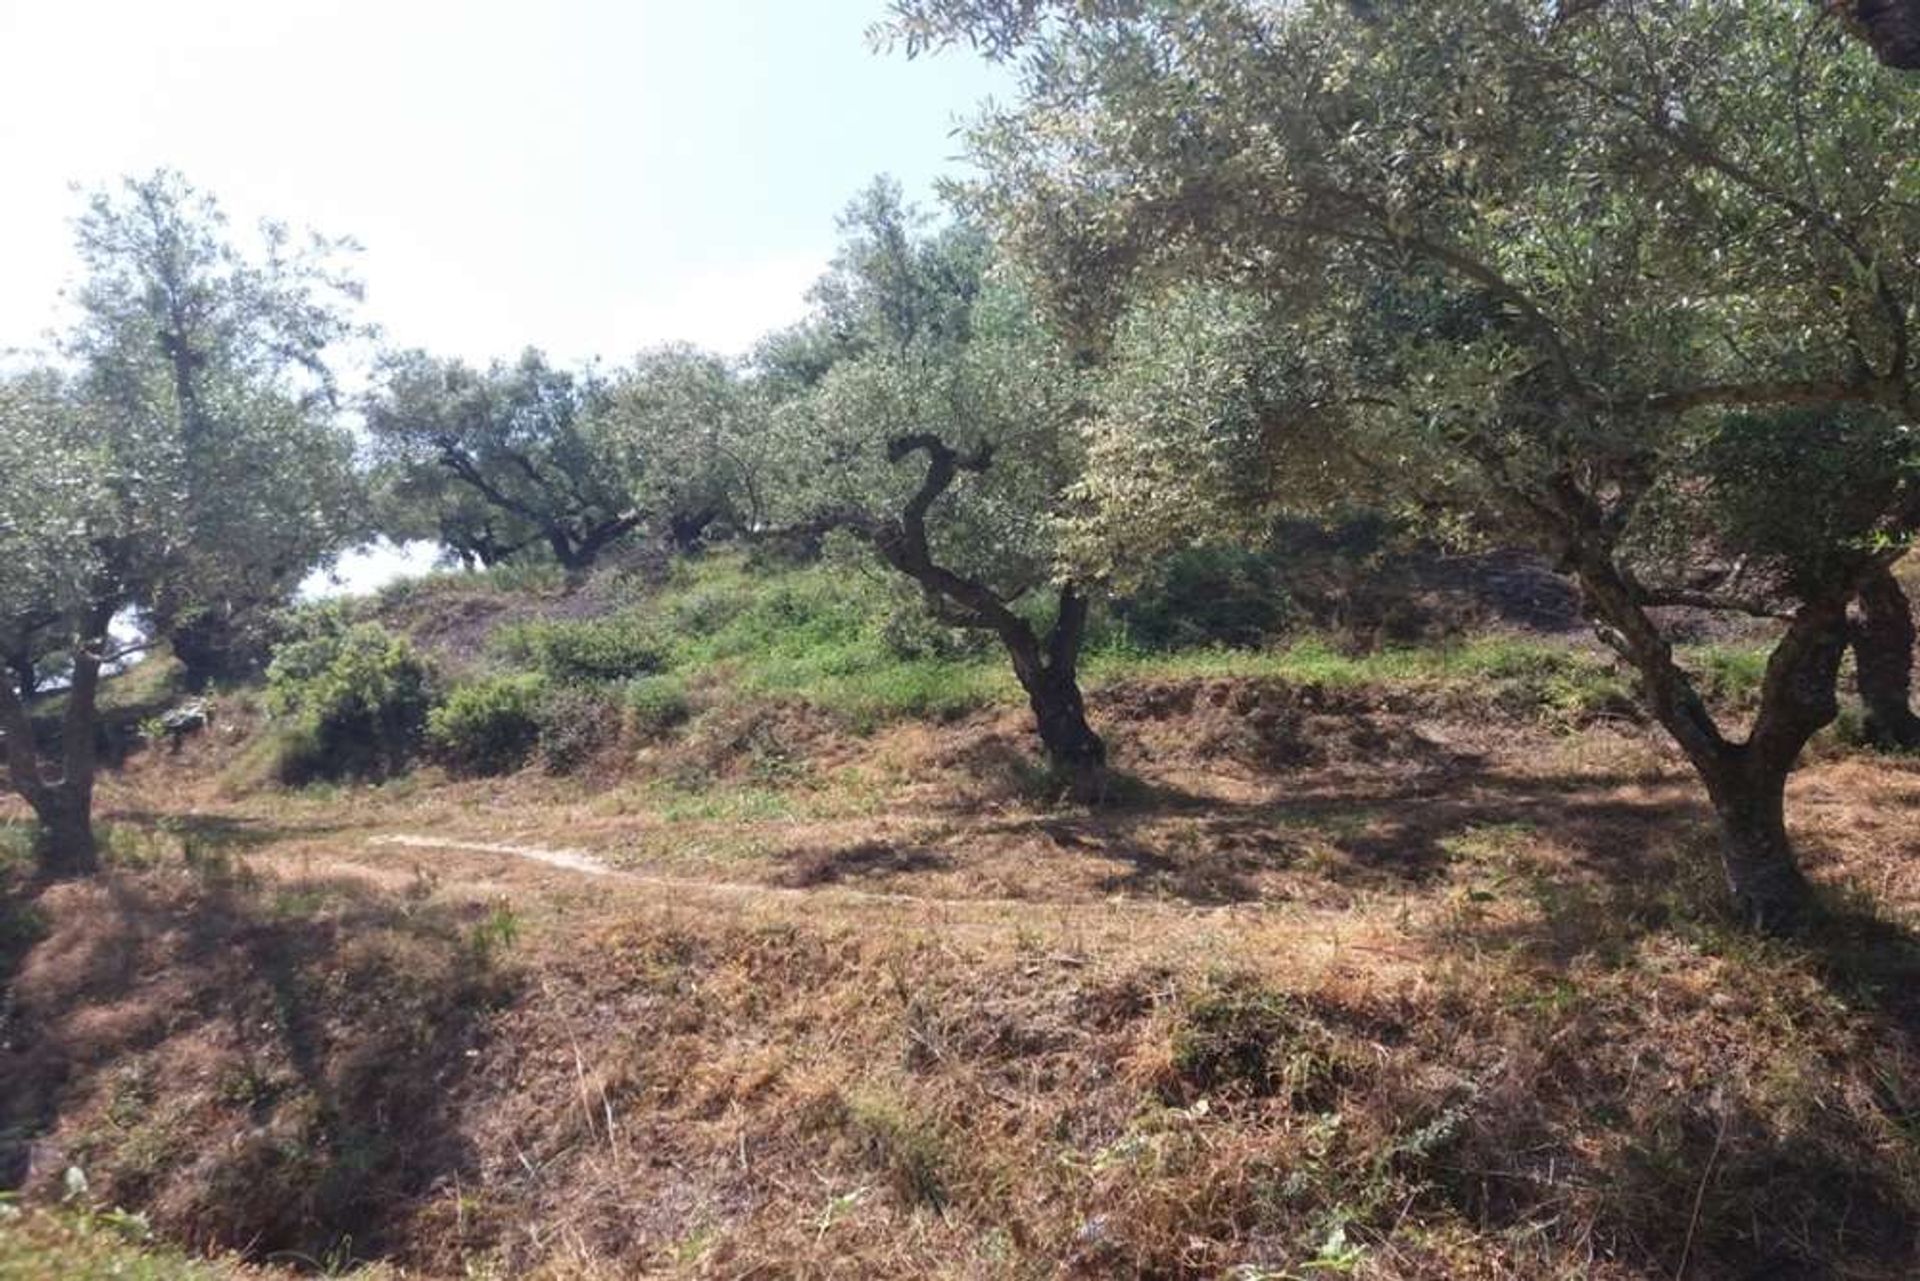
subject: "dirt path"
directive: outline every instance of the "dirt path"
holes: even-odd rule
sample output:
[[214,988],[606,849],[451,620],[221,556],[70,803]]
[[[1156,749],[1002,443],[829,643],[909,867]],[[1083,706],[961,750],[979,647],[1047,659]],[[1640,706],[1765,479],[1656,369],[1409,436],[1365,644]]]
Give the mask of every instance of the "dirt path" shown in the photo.
[[[1091,902],[1059,899],[917,895],[836,887],[809,888],[646,874],[616,868],[588,853],[574,849],[486,842],[404,833],[388,833],[367,838],[368,846],[450,850],[514,858],[627,885],[753,901],[819,901],[944,909],[1090,914],[1110,917],[1122,915],[1192,918],[1196,917],[1259,918],[1301,913],[1298,904],[1227,903],[1217,904],[1177,904],[1115,897]],[[1343,911],[1328,914],[1343,918],[1351,914]]]

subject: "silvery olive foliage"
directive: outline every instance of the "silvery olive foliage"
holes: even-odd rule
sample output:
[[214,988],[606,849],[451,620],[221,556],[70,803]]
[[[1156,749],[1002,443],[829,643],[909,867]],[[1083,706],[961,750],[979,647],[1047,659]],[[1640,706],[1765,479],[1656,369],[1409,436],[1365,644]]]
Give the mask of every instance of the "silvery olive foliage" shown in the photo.
[[888,520],[904,509],[928,475],[925,455],[892,452],[894,442],[915,435],[931,436],[984,465],[962,471],[925,513],[934,558],[1010,600],[1056,580],[1063,520],[1085,455],[1077,425],[1085,410],[1085,374],[1043,322],[1019,273],[995,258],[979,229],[962,221],[937,229],[901,201],[897,187],[881,181],[855,202],[843,222],[845,240],[830,274],[816,287],[812,341],[835,354],[810,385],[773,403],[770,424],[783,456],[775,522],[790,525],[840,517],[869,522]]
[[734,362],[686,344],[671,344],[644,351],[612,378],[600,433],[640,512],[677,546],[689,547],[714,525],[740,533],[761,528],[767,522],[773,442],[764,429],[765,401],[742,377]]
[[[1272,364],[1215,358],[1165,368],[1102,415],[1083,494],[1153,545],[1162,532],[1139,467],[1221,476],[1220,456],[1269,459],[1266,482],[1218,491],[1244,508],[1314,504],[1313,468],[1344,459],[1371,482],[1396,480],[1403,503],[1539,546],[1577,579],[1597,624],[1639,676],[1651,709],[1701,773],[1719,813],[1734,896],[1763,924],[1795,918],[1806,900],[1780,815],[1784,775],[1810,735],[1832,719],[1849,599],[1906,547],[1920,521],[1912,426],[1920,414],[1913,322],[1920,277],[1920,84],[1879,64],[1823,8],[1793,0],[1554,3],[1547,0],[1161,0],[902,0],[886,32],[913,51],[959,40],[1018,63],[1023,93],[974,132],[984,176],[967,197],[1028,273],[1051,316],[1087,351],[1127,348],[1141,310],[1196,288],[1226,290],[1271,316]],[[1749,734],[1729,735],[1704,706],[1652,608],[1681,603],[1780,616],[1784,625]],[[1227,411],[1193,414],[1191,388],[1237,365],[1248,372],[1205,399]],[[1190,486],[1170,485],[1167,502],[1189,502]]]
[[516,360],[481,369],[414,349],[383,358],[378,387],[366,402],[365,417],[394,533],[436,538],[462,558],[490,565],[531,546],[543,548],[568,569],[581,569],[642,523],[625,478],[615,465],[603,432],[609,387],[597,369],[568,370],[531,347]]
[[521,554],[544,554],[571,570],[582,570],[637,531],[653,530],[684,546],[716,522],[749,528],[759,519],[765,448],[747,391],[730,361],[680,344],[649,350],[618,371],[560,369],[535,348],[485,369],[418,351],[390,354],[366,410],[386,531],[396,537],[434,538],[463,562],[491,565]]
[[329,357],[359,332],[351,317],[359,290],[337,267],[346,244],[296,236],[277,224],[264,225],[254,245],[242,247],[213,201],[173,173],[161,172],[94,196],[76,228],[84,275],[75,293],[79,316],[54,366],[14,376],[0,386],[0,647],[60,657],[73,687],[57,760],[36,758],[15,679],[0,680],[11,780],[42,813],[84,818],[92,790],[91,686],[112,654],[111,622],[121,618],[162,636],[194,610],[247,608],[282,602],[310,568],[360,535],[362,500],[352,467],[353,439],[340,423]]

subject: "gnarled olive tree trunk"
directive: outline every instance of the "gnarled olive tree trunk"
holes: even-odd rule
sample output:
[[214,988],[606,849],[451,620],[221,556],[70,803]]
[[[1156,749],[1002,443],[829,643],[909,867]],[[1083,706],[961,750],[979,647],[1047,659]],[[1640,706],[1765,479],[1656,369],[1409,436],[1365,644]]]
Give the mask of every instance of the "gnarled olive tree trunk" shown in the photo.
[[1916,630],[1908,598],[1889,566],[1873,569],[1861,583],[1851,621],[1851,640],[1855,658],[1857,687],[1866,712],[1865,729],[1866,739],[1877,747],[1907,749],[1920,747],[1920,716],[1915,715],[1911,700],[1912,667]]
[[1589,609],[1609,643],[1636,669],[1649,709],[1680,746],[1704,784],[1717,817],[1722,868],[1736,908],[1753,927],[1770,932],[1791,932],[1813,913],[1813,897],[1786,831],[1784,801],[1787,778],[1808,740],[1838,715],[1837,687],[1840,664],[1849,639],[1845,594],[1837,593],[1803,603],[1769,657],[1753,727],[1744,742],[1724,736],[1645,608],[1646,598],[1603,550],[1576,549],[1571,558]]
[[1004,646],[1035,716],[1038,734],[1051,766],[1066,780],[1073,799],[1090,804],[1104,799],[1106,788],[1106,747],[1087,719],[1077,668],[1089,603],[1072,581],[1059,586],[1055,618],[1043,637],[990,587],[938,563],[931,552],[926,524],[928,511],[963,471],[980,472],[991,463],[990,448],[963,455],[929,432],[896,438],[888,446],[889,460],[898,463],[918,452],[928,455],[927,475],[898,518],[878,520],[861,513],[836,513],[820,523],[846,529],[870,543],[891,567],[913,579],[949,620],[966,627],[993,631]]
[[29,804],[40,824],[39,857],[41,873],[54,878],[85,876],[98,870],[98,851],[91,817],[97,766],[97,699],[111,610],[93,610],[77,633],[57,753],[52,760],[42,760],[26,703],[10,679],[0,679],[0,726],[10,784]]
[[1106,745],[1089,723],[1077,674],[1077,661],[1089,604],[1071,583],[1059,588],[1056,618],[1043,644],[1029,628],[1002,637],[1035,717],[1040,740],[1052,766],[1068,783],[1074,799],[1091,804],[1105,795]]

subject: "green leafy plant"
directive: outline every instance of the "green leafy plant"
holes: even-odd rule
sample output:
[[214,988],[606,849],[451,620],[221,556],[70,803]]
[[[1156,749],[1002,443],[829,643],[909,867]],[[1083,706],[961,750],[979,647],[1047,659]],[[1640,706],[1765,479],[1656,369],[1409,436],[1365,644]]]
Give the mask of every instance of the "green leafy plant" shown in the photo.
[[616,681],[658,671],[665,663],[665,648],[648,625],[634,614],[623,614],[605,618],[563,621],[545,620],[521,623],[502,630],[495,643],[498,652],[506,659],[538,671],[556,682],[567,683]]
[[436,754],[457,772],[476,775],[505,774],[525,765],[542,736],[541,710],[549,689],[547,678],[536,672],[492,676],[457,687],[428,716],[427,734]]
[[278,649],[268,671],[268,709],[286,720],[276,769],[283,782],[302,783],[316,779],[381,778],[403,771],[420,745],[434,698],[432,672],[407,640],[373,623],[349,623],[339,611],[322,611],[308,619],[305,634]]

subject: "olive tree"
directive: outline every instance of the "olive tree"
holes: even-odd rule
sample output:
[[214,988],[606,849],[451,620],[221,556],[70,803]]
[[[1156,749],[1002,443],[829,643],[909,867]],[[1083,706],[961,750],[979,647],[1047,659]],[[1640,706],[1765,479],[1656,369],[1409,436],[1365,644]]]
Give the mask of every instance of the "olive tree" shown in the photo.
[[1105,744],[1087,721],[1077,670],[1090,604],[1087,583],[1060,572],[1058,538],[1082,451],[1073,425],[1080,411],[1079,378],[1067,354],[1040,322],[1020,282],[1004,264],[996,264],[980,231],[964,222],[928,232],[892,185],[882,181],[855,202],[842,224],[846,237],[833,269],[815,290],[817,332],[834,338],[835,357],[777,409],[776,428],[792,456],[785,499],[790,527],[844,530],[866,543],[883,562],[915,583],[943,622],[992,633],[1004,647],[1036,718],[1037,731],[1050,761],[1080,799],[1096,799],[1104,789]]
[[[1920,513],[1904,432],[1919,411],[1911,317],[1920,271],[1920,118],[1912,82],[1859,57],[1839,28],[1796,0],[1573,5],[1536,0],[1442,0],[1421,4],[908,0],[890,28],[913,49],[960,38],[1023,62],[1023,101],[983,123],[975,142],[989,176],[976,195],[1047,290],[1051,309],[1095,340],[1132,299],[1168,280],[1213,280],[1285,304],[1325,392],[1301,397],[1291,422],[1378,462],[1416,470],[1436,502],[1545,549],[1576,580],[1599,631],[1635,671],[1648,706],[1700,775],[1719,819],[1723,865],[1735,900],[1757,925],[1787,927],[1805,915],[1809,895],[1784,827],[1784,781],[1809,737],[1833,719],[1850,602],[1902,552]],[[1660,607],[1680,603],[1782,616],[1753,723],[1742,737],[1710,713],[1667,635]],[[1776,480],[1745,463],[1796,439],[1804,493],[1782,506]]]
[[669,345],[644,352],[612,378],[601,433],[613,462],[631,490],[635,506],[674,550],[692,551],[713,527],[752,531],[765,522],[764,473],[768,464],[762,409],[730,361],[686,345]]
[[35,729],[26,682],[17,671],[0,678],[0,721],[9,780],[44,826],[44,867],[53,873],[85,873],[96,864],[91,817],[95,781],[98,695],[103,672],[116,658],[115,619],[142,618],[154,639],[196,612],[281,596],[310,568],[357,534],[351,438],[337,423],[325,355],[354,332],[345,307],[355,291],[332,265],[339,246],[320,240],[298,245],[283,227],[268,223],[254,252],[236,246],[215,204],[172,173],[160,173],[95,197],[77,227],[85,277],[76,295],[81,319],[65,343],[69,366],[21,374],[0,385],[0,651],[28,646],[57,660],[66,678],[59,724],[44,742]]
[[605,551],[640,527],[644,518],[602,435],[609,388],[597,372],[560,370],[531,348],[516,361],[478,370],[464,362],[413,351],[390,355],[383,363],[379,388],[366,402],[365,420],[383,482],[388,533],[401,537],[432,536],[464,560],[492,565],[531,547],[543,548],[568,572],[588,569]]

